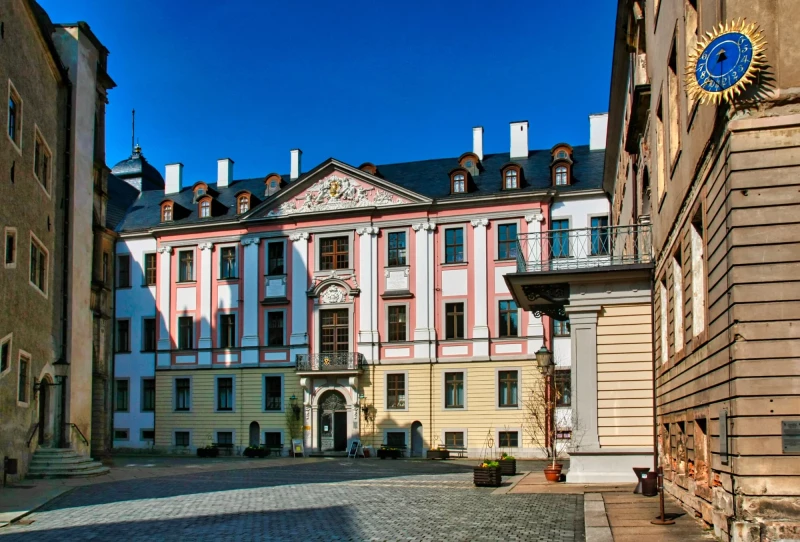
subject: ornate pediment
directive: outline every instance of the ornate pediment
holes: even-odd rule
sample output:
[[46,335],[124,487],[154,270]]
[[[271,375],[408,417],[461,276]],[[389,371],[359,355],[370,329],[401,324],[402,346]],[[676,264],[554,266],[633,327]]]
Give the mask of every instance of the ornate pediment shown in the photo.
[[270,210],[267,216],[278,217],[302,213],[349,209],[363,207],[398,205],[408,203],[407,199],[356,179],[339,171],[335,171],[311,185],[303,192],[280,204],[277,208]]

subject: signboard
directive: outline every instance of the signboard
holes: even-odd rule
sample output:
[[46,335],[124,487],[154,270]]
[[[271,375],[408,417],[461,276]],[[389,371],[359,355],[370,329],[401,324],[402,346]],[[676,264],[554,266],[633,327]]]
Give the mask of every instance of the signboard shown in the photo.
[[359,440],[354,440],[351,444],[350,448],[348,452],[348,458],[351,457],[356,458],[361,448],[361,444]]
[[783,453],[790,454],[800,454],[800,420],[794,421],[788,421],[784,420],[782,423],[782,445]]
[[292,451],[294,457],[304,457],[304,447],[302,439],[292,439]]

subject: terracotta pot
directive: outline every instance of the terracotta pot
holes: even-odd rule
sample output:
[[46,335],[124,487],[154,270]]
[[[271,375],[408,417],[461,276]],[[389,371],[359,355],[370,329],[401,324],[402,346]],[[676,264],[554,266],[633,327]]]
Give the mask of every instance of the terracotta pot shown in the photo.
[[554,465],[556,466],[548,466],[544,468],[544,473],[547,481],[552,482],[559,482],[563,465],[559,464]]

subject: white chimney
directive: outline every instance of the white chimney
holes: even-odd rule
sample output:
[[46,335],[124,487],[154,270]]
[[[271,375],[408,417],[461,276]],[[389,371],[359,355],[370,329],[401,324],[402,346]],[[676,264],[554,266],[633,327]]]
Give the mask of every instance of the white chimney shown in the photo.
[[510,159],[527,158],[529,151],[528,143],[528,120],[524,121],[510,122],[510,136],[511,142],[510,155]]
[[482,126],[478,126],[473,128],[473,153],[476,154],[481,162],[483,159],[483,134],[484,130]]
[[165,165],[165,194],[174,194],[179,193],[182,185],[183,165],[182,163],[175,163]]
[[590,127],[590,150],[603,150],[606,146],[606,142],[608,118],[608,113],[602,113],[598,114],[593,114],[589,115]]
[[218,159],[218,165],[217,188],[226,188],[233,180],[233,168],[234,162],[231,158]]
[[298,179],[301,173],[301,161],[302,151],[299,149],[291,149],[291,160],[290,181]]

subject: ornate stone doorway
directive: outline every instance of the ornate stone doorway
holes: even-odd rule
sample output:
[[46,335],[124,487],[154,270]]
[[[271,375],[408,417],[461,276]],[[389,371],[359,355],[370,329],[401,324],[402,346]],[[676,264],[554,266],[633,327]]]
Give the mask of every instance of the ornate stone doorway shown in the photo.
[[335,390],[331,390],[326,392],[321,396],[318,404],[319,420],[319,433],[320,437],[319,447],[321,452],[332,451],[346,451],[347,443],[347,404],[342,394]]

